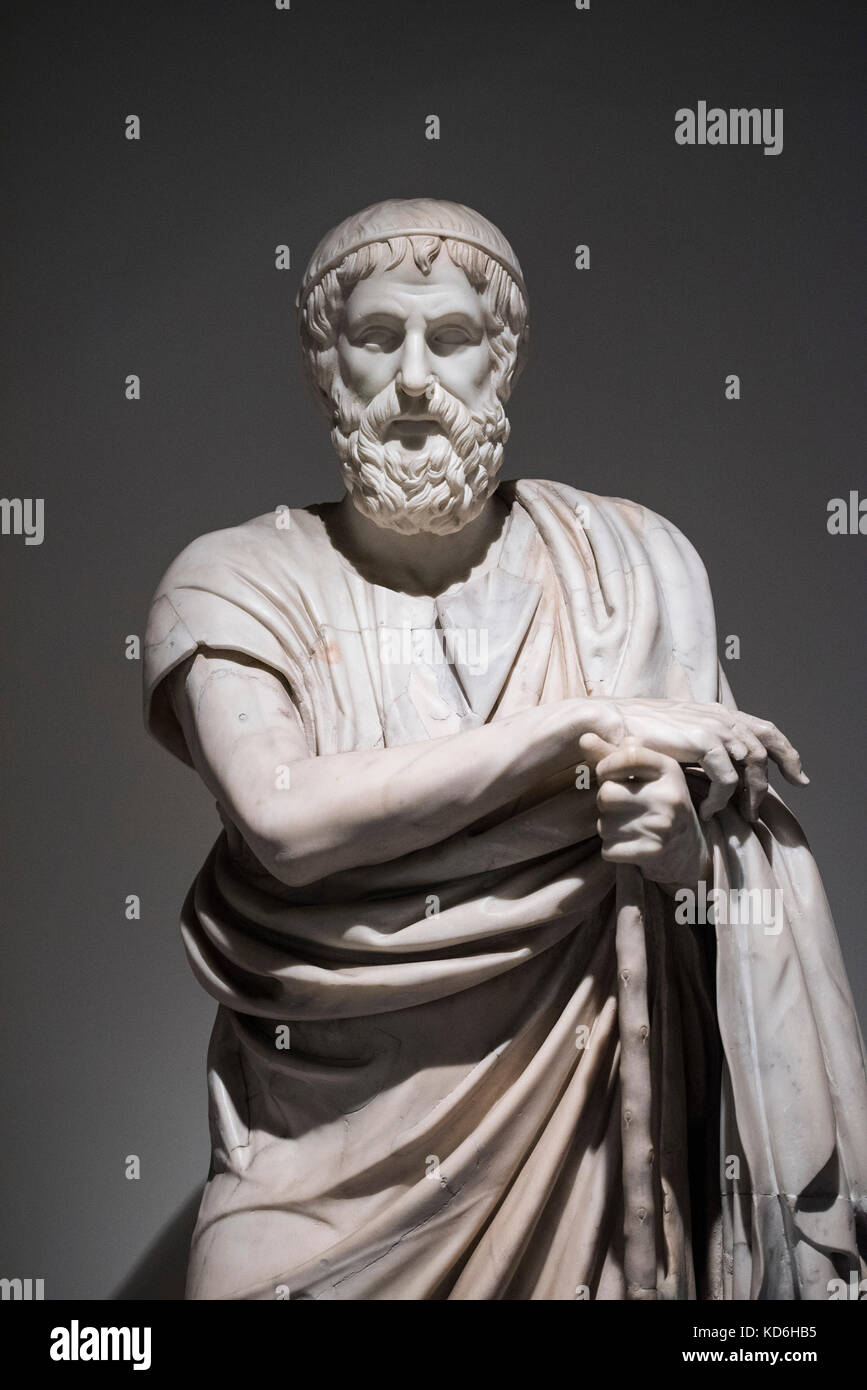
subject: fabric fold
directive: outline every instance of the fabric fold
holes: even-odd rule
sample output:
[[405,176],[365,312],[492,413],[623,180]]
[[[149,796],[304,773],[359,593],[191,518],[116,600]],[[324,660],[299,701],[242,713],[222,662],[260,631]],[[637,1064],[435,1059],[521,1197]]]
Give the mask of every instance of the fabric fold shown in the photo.
[[[186,899],[181,932],[194,975],[220,1005],[208,1059],[212,1164],[193,1243],[187,1296],[199,1299],[617,1299],[625,1297],[614,871],[600,856],[594,793],[566,780],[551,791],[409,855],[340,872],[300,889],[280,884],[257,862],[230,819]],[[498,720],[533,705],[577,696],[674,698],[735,704],[717,660],[714,611],[702,562],[673,525],[636,504],[533,480],[500,486],[510,513],[496,568],[435,601],[404,596],[366,581],[331,545],[327,507],[294,513],[278,528],[273,514],[196,541],[172,565],[154,599],[145,646],[146,717],[153,734],[178,757],[190,760],[162,683],[178,663],[200,649],[237,652],[280,674],[300,714],[310,756],[406,744]],[[867,1102],[863,1043],[822,883],[798,823],[772,792],[752,826],[730,805],[709,824],[717,920],[683,920],[678,901],[645,884],[658,1295],[663,1298],[828,1298],[829,1280],[865,1267]],[[490,624],[487,665],[455,635]],[[425,639],[384,661],[383,634],[407,631]]]

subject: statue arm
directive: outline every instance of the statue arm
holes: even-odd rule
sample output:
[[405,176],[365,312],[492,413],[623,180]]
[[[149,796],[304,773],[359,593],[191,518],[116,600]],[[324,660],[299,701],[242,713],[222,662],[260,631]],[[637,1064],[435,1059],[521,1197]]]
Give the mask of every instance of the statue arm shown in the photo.
[[[738,762],[763,776],[769,752],[792,782],[803,780],[797,754],[773,726],[741,714],[735,719],[723,707],[662,700],[610,700],[582,697],[543,704],[468,731],[401,746],[311,757],[299,714],[287,687],[276,673],[247,657],[199,649],[168,676],[170,697],[195,768],[262,864],[281,882],[298,887],[338,871],[390,860],[426,847],[525,797],[538,800],[546,785],[562,780],[584,757],[579,741],[588,733],[619,745],[627,735],[685,765],[700,762],[711,784],[701,812],[705,819],[723,806],[739,785]],[[752,732],[759,722],[769,733]]]
[[409,745],[310,757],[299,714],[286,687],[276,674],[244,657],[199,651],[171,673],[169,693],[195,767],[262,864],[281,882],[298,887],[334,872],[394,858],[436,843],[527,793],[580,760],[578,739],[592,727],[617,740],[624,731],[612,702],[585,698],[552,702],[472,730]]

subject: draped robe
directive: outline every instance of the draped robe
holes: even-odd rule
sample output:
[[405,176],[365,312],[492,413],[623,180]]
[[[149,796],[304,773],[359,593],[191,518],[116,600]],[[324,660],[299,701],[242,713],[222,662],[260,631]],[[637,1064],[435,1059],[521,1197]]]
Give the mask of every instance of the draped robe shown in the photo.
[[[261,866],[223,810],[224,829],[183,906],[182,934],[194,975],[219,1004],[207,1062],[212,1159],[192,1246],[187,1296],[194,1299],[622,1299],[625,1295],[614,868],[601,858],[594,788],[569,785],[501,806],[497,814],[412,853],[336,873],[304,888],[283,886]],[[328,507],[273,514],[194,541],[169,568],[152,604],[145,650],[146,720],[157,739],[191,762],[162,681],[197,648],[239,653],[277,673],[291,694],[311,756],[406,744],[495,722],[522,709],[571,696],[679,698],[735,704],[718,664],[712,599],[700,557],[675,527],[642,506],[529,479],[499,487],[510,508],[496,565],[438,598],[411,598],[365,580],[328,540]],[[672,899],[651,883],[644,884],[657,1295],[666,1299],[827,1298],[831,1278],[864,1275],[867,1108],[863,1043],[822,883],[800,827],[773,791],[753,826],[730,804],[708,824],[716,887],[780,890],[781,931],[752,924],[682,925]],[[447,632],[485,631],[487,661],[459,641],[446,645]],[[413,641],[394,654],[384,661],[383,634],[409,628]]]

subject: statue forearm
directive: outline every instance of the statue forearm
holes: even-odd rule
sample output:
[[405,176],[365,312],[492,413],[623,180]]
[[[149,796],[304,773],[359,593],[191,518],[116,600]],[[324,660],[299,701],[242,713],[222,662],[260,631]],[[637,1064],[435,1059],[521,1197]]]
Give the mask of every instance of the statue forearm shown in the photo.
[[174,679],[172,696],[195,766],[260,861],[280,882],[299,887],[332,873],[390,859],[433,845],[507,804],[531,793],[580,761],[579,738],[589,729],[601,726],[616,737],[618,720],[610,702],[588,699],[565,700],[533,708],[476,729],[408,745],[310,757],[295,709],[277,677],[262,668],[199,654]]
[[[701,761],[711,781],[704,816],[724,805],[738,785],[737,763],[751,752],[731,730],[731,716],[715,707],[664,701],[571,698],[537,706],[478,728],[412,744],[311,757],[298,712],[286,687],[274,673],[242,657],[199,653],[171,675],[171,696],[197,770],[264,866],[286,885],[301,886],[338,871],[390,860],[432,845],[523,797],[538,798],[548,784],[554,786],[583,760],[580,741],[588,733],[618,745],[627,734],[683,765]],[[796,754],[775,755],[794,781]]]

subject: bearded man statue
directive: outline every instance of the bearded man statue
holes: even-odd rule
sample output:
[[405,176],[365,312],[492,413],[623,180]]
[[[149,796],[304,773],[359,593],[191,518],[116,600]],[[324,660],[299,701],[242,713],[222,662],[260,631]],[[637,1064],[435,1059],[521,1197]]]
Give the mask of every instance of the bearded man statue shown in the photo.
[[208,1059],[212,1161],[193,1241],[187,1288],[190,1299],[824,1299],[834,1279],[864,1276],[867,1109],[863,1044],[821,880],[797,821],[766,781],[769,758],[795,786],[806,782],[797,753],[776,726],[739,710],[719,666],[710,588],[699,556],[674,525],[640,505],[545,481],[498,482],[509,425],[504,411],[527,354],[529,301],[516,254],[500,231],[472,209],[439,199],[379,202],[326,235],[309,263],[296,301],[306,370],[328,417],[347,493],[339,503],[277,511],[193,541],[169,568],[153,599],[146,642],[145,709],[151,733],[198,772],[216,799],[224,828],[182,908],[182,935],[195,976],[219,1005]]

